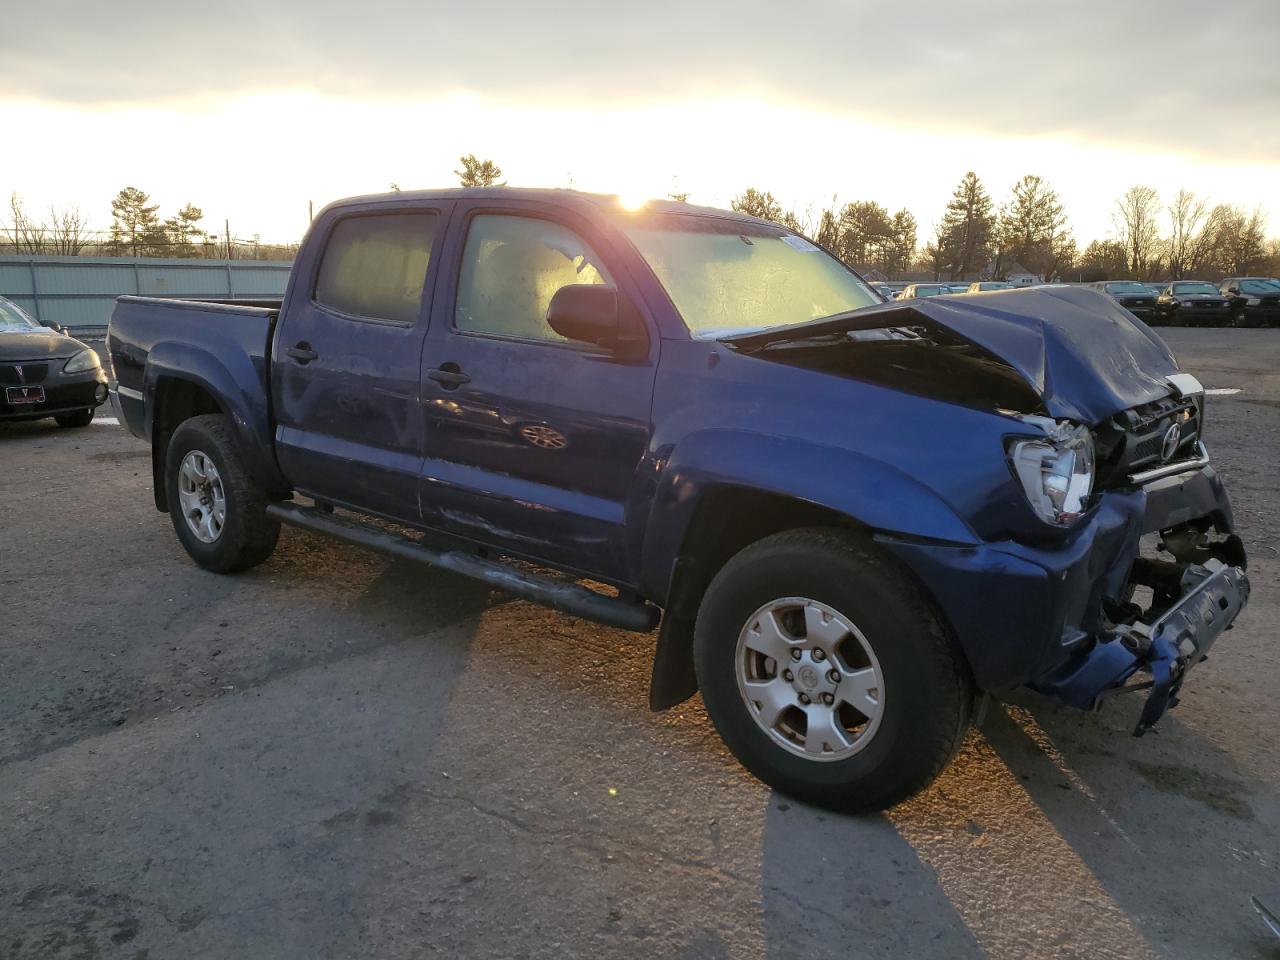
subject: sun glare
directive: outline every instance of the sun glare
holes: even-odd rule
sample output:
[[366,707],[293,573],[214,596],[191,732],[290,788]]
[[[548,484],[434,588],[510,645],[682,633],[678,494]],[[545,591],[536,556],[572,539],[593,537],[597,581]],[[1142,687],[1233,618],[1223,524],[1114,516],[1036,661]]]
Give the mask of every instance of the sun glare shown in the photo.
[[650,201],[651,198],[644,195],[631,193],[618,194],[617,200],[620,206],[625,210],[632,212],[638,212],[644,209]]

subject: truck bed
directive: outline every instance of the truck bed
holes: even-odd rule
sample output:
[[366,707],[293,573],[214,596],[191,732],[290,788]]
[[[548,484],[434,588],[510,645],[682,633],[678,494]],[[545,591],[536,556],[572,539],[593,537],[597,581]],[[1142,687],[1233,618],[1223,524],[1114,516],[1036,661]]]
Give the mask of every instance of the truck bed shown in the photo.
[[106,347],[116,383],[113,395],[121,420],[133,434],[150,442],[154,426],[148,414],[157,395],[175,374],[186,383],[194,383],[233,408],[224,410],[238,426],[257,465],[266,471],[276,469],[269,447],[272,434],[269,401],[271,339],[282,301],[275,299],[251,299],[227,301],[120,296],[117,300],[108,328]]

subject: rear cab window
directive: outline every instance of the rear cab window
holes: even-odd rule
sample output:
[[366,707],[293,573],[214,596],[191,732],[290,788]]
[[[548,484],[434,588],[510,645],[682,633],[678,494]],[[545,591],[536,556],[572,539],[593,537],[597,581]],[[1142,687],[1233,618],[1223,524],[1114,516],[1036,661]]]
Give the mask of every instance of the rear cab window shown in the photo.
[[313,296],[317,304],[355,319],[413,325],[420,315],[424,286],[439,220],[435,211],[348,215],[337,222],[330,232],[317,275]]

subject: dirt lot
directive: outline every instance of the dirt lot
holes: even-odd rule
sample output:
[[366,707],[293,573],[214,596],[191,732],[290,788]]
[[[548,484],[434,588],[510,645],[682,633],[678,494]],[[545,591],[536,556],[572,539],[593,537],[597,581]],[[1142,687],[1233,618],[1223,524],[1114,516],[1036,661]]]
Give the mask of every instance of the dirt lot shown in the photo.
[[1280,331],[1168,331],[1182,364],[1212,387],[1242,391],[1209,398],[1207,444],[1228,484],[1252,560],[1253,602],[1153,737],[1129,737],[1137,703],[1111,703],[1100,715],[1079,714],[1028,696],[1017,705],[995,705],[951,770],[926,794],[884,816],[845,819],[792,803],[745,776],[718,743],[697,701],[660,716],[645,710],[651,642],[510,601],[466,581],[288,530],[274,559],[249,574],[225,579],[195,569],[150,501],[147,448],[113,424],[61,432],[48,423],[0,427],[0,957],[260,958],[379,957],[886,957],[1277,958],[1280,950],[1247,903],[1255,892],[1280,905],[1280,658],[1276,649],[1280,440]]

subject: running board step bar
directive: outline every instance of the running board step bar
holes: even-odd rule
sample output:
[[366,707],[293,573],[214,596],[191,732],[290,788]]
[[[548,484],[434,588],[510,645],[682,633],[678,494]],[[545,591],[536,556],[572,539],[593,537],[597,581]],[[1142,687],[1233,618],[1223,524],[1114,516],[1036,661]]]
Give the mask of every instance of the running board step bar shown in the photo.
[[444,550],[429,546],[401,534],[291,502],[269,504],[266,515],[283,523],[332,537],[388,555],[439,568],[478,580],[516,596],[575,616],[633,632],[649,632],[657,625],[659,610],[648,603],[627,601],[599,593],[580,585],[531,574],[503,563],[458,550]]

